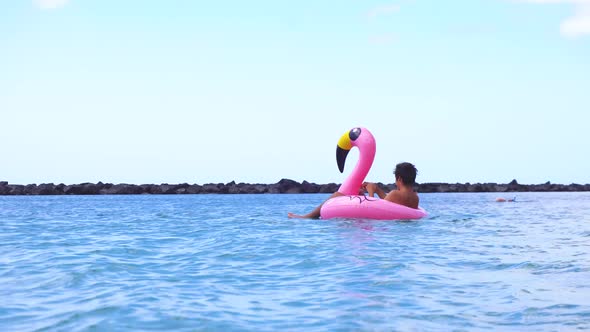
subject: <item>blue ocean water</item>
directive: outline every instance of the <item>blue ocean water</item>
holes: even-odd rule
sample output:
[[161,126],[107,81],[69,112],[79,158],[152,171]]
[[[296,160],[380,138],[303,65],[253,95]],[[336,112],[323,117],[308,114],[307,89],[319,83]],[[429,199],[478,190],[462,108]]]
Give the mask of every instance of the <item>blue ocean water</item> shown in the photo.
[[431,213],[421,221],[289,220],[286,212],[307,213],[328,195],[48,196],[0,197],[0,331],[132,331],[136,330],[215,331],[266,331],[289,330],[316,331],[425,331],[458,330],[543,331],[590,329],[590,193],[518,193],[516,203],[494,203],[495,194],[421,194],[421,205]]

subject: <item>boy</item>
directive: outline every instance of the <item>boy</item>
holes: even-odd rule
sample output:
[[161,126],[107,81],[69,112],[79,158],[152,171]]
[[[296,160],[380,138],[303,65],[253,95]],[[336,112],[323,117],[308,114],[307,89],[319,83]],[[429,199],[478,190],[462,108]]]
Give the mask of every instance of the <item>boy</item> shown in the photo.
[[415,181],[417,171],[414,165],[410,163],[405,162],[397,165],[394,174],[395,174],[397,190],[393,190],[386,195],[383,190],[374,183],[363,183],[363,187],[368,193],[369,197],[373,197],[375,193],[382,199],[412,208],[417,209],[419,205],[419,197],[413,188]]

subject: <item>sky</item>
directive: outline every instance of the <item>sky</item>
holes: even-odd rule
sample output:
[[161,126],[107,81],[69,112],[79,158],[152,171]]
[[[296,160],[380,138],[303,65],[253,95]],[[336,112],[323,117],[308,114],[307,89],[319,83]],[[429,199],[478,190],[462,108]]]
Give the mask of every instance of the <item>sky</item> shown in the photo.
[[0,3],[0,180],[12,183],[79,183],[83,182],[142,183],[274,183],[283,178],[320,183],[343,182],[358,157],[358,150],[351,151],[344,175],[338,171],[335,155],[336,144],[341,135],[358,125],[369,129],[377,140],[377,154],[367,180],[392,183],[395,164],[404,161],[413,162],[419,170],[417,182],[508,182],[515,178],[520,183],[590,183],[590,0],[402,0],[398,1],[348,0],[297,1],[87,0],[10,0]]

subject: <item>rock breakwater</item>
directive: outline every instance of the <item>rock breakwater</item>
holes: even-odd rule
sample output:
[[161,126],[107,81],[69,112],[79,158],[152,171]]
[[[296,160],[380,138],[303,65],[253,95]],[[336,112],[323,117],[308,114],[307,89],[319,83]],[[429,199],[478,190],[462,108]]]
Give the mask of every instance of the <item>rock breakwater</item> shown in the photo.
[[[238,183],[234,181],[227,183],[190,184],[186,183],[178,184],[121,184],[104,183],[58,184],[49,183],[24,185],[10,184],[6,181],[0,181],[0,195],[119,195],[142,194],[273,194],[326,193],[333,193],[339,188],[339,184],[334,183],[322,184],[311,183],[306,181],[300,182],[288,179],[283,179],[273,184],[260,184]],[[579,191],[590,191],[590,184],[553,184],[549,182],[541,184],[519,184],[515,179],[508,184],[486,183],[421,183],[416,185],[416,190],[421,193],[492,192],[556,192]],[[396,185],[379,183],[381,187],[388,191],[394,189]]]

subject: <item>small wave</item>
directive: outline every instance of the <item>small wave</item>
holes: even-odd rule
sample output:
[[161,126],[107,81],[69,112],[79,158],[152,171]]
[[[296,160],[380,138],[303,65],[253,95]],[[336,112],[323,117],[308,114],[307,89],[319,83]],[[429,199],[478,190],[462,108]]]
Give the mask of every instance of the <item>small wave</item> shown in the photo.
[[[590,268],[586,258],[590,248],[587,227],[587,198],[578,201],[575,195],[557,195],[526,204],[499,205],[489,203],[489,195],[470,194],[458,195],[424,195],[422,199],[432,215],[416,223],[399,222],[287,220],[284,213],[296,206],[307,208],[315,204],[298,205],[294,201],[304,196],[282,195],[254,196],[176,196],[81,197],[53,198],[49,204],[44,197],[0,199],[0,308],[0,330],[128,330],[283,330],[525,330],[532,328],[548,330],[589,328],[590,314],[588,304]],[[31,200],[41,200],[33,209]],[[567,208],[568,214],[553,213]],[[548,200],[554,209],[546,211]]]

